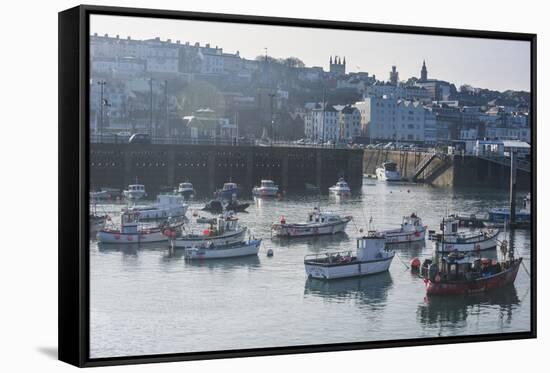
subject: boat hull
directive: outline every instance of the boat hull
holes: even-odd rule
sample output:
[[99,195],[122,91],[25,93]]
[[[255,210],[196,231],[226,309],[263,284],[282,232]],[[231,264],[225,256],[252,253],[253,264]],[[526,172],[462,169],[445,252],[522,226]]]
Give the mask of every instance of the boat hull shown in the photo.
[[473,294],[480,293],[500,288],[513,283],[517,275],[518,270],[522,260],[521,257],[508,269],[490,277],[482,278],[467,282],[448,282],[444,283],[440,282],[434,282],[428,279],[424,280],[426,287],[426,291],[427,295],[454,295]]
[[378,168],[376,171],[376,175],[378,180],[383,181],[400,181],[401,179],[400,173],[396,171],[386,171],[386,170],[382,168]]
[[254,241],[245,242],[241,245],[233,245],[210,248],[187,248],[184,253],[184,257],[189,260],[221,259],[226,258],[230,258],[257,255],[259,251],[261,240],[252,240]]
[[277,196],[278,190],[276,189],[270,189],[254,188],[253,191],[253,195],[261,197],[273,197]]
[[463,243],[447,242],[443,242],[435,241],[436,251],[440,253],[448,253],[456,251],[461,252],[471,252],[489,250],[495,249],[497,246],[497,242],[496,240],[498,233],[493,235],[482,240],[470,242]]
[[125,190],[124,192],[123,190],[123,194],[126,199],[132,200],[136,200],[144,198],[146,195],[147,194],[143,191],[129,191]]
[[218,237],[197,236],[195,237],[182,237],[174,239],[174,248],[189,248],[203,246],[208,244],[211,242],[215,245],[224,245],[233,244],[238,242],[242,242],[246,234],[247,229],[243,228],[238,231]]
[[415,231],[410,231],[390,230],[382,232],[385,234],[387,244],[394,244],[411,242],[424,241],[427,228],[428,227],[424,226],[419,229]]
[[273,231],[275,236],[280,237],[303,237],[310,236],[327,235],[341,233],[345,231],[347,225],[351,219],[347,219],[340,222],[334,224],[330,224],[315,226],[298,225],[286,224],[281,225],[281,224],[274,225]]
[[332,265],[321,265],[311,262],[305,261],[305,270],[308,277],[313,278],[327,280],[364,276],[384,272],[388,270],[394,257],[393,253],[387,257],[375,260],[344,264]]
[[162,242],[167,241],[168,237],[163,234],[160,230],[156,230],[147,232],[135,233],[123,233],[112,231],[100,230],[97,234],[97,240],[102,243],[118,244],[137,243]]

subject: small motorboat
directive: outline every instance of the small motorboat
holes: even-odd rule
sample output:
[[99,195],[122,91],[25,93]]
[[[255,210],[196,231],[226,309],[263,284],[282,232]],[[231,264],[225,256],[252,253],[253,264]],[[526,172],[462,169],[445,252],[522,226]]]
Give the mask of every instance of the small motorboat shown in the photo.
[[122,244],[133,243],[162,242],[168,240],[167,231],[179,228],[183,225],[183,222],[172,224],[165,222],[161,224],[144,224],[140,222],[139,217],[140,213],[126,210],[121,214],[120,226],[114,226],[112,227],[106,226],[97,232],[97,240],[101,243]]
[[507,248],[507,242],[503,241],[501,245],[501,249],[506,259],[500,261],[483,258],[468,256],[463,253],[455,251],[445,255],[439,255],[435,262],[430,259],[425,259],[421,268],[421,275],[426,286],[427,295],[451,295],[476,294],[500,288],[512,284],[515,280],[519,268],[523,258],[515,258],[513,250]]
[[131,200],[138,200],[143,198],[147,196],[144,185],[142,184],[130,184],[127,189],[123,191],[123,194],[126,199]]
[[401,177],[400,173],[397,169],[397,163],[390,161],[386,161],[381,166],[376,169],[376,176],[378,180],[383,181],[400,181]]
[[470,231],[458,231],[460,220],[452,215],[443,219],[440,228],[440,233],[435,233],[435,231],[430,231],[429,237],[435,244],[435,248],[438,253],[448,253],[456,251],[461,252],[471,252],[495,249],[497,245],[497,237],[499,233],[499,229],[485,229]]
[[272,197],[277,196],[277,195],[279,191],[278,185],[275,184],[272,180],[264,179],[265,180],[261,180],[260,186],[255,186],[252,190],[252,192],[254,196],[263,197]]
[[185,198],[182,196],[171,194],[162,194],[157,196],[157,200],[155,203],[148,205],[135,205],[128,208],[129,211],[134,212],[139,212],[141,221],[150,220],[154,220],[172,218],[180,218],[185,216],[188,206],[185,202]]
[[231,200],[231,201],[227,203],[224,207],[226,211],[241,212],[245,212],[246,210],[250,205],[249,203],[241,203],[236,200]]
[[184,183],[179,183],[178,187],[175,192],[176,192],[176,194],[180,195],[186,198],[187,199],[191,198],[195,195],[195,191],[192,183],[188,182],[182,182]]
[[386,230],[383,231],[386,237],[386,244],[393,244],[411,242],[421,241],[425,240],[425,234],[428,226],[423,225],[421,218],[416,215],[416,213],[413,213],[409,216],[404,216],[401,225],[400,229]]
[[246,234],[247,228],[239,224],[238,219],[233,213],[227,213],[226,214],[218,216],[210,227],[202,231],[202,234],[190,233],[181,235],[173,240],[173,244],[175,248],[182,248],[201,247],[205,244],[212,242],[216,245],[229,244],[242,241]]
[[226,244],[217,244],[211,241],[200,246],[185,249],[184,254],[184,258],[188,260],[219,259],[257,255],[261,244],[262,239],[250,239],[247,241],[243,241]]
[[[522,208],[516,211],[515,218],[515,222],[521,224],[527,225],[531,223],[531,195],[532,194],[528,193],[523,200]],[[505,207],[506,208],[497,208],[491,209],[488,213],[488,217],[490,222],[495,223],[504,223],[510,221],[510,209]]]
[[383,233],[374,231],[369,231],[366,236],[361,237],[357,239],[357,248],[355,252],[349,251],[328,252],[324,253],[305,255],[304,260],[305,270],[308,278],[314,278],[328,280],[368,275],[383,272],[388,270],[395,254],[393,251],[386,250],[385,245],[386,240]]
[[332,194],[337,195],[349,195],[351,192],[351,190],[344,178],[340,178],[337,183],[329,188],[329,190]]
[[313,236],[329,234],[334,234],[344,232],[347,225],[353,218],[350,216],[341,217],[340,215],[330,212],[321,212],[319,208],[315,207],[312,212],[308,214],[306,222],[296,223],[287,223],[283,216],[279,223],[273,223],[271,229],[275,236],[284,237],[294,237]]
[[230,182],[226,182],[225,184],[224,182],[222,189],[220,189],[215,193],[217,198],[219,198],[227,200],[232,200],[238,197],[238,186],[236,183]]

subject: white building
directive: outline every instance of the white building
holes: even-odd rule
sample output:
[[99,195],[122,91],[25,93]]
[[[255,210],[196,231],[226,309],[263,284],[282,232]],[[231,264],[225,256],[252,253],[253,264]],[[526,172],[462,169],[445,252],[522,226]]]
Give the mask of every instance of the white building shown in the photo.
[[339,113],[339,126],[340,130],[339,135],[339,141],[349,141],[356,137],[361,135],[361,115],[358,109],[352,106],[348,105],[341,109]]
[[339,126],[339,111],[334,108],[333,106],[327,105],[325,109],[318,107],[307,113],[305,117],[305,133],[306,137],[319,142],[325,142],[329,140],[336,142],[339,140],[340,129]]
[[364,101],[358,102],[354,105],[359,111],[361,116],[361,123],[363,134],[373,139],[384,140],[407,141],[417,141],[421,142],[425,141],[425,108],[417,101],[410,101],[393,98],[383,97],[371,97],[365,97]]
[[422,87],[401,85],[396,85],[385,83],[376,82],[376,84],[368,86],[365,89],[364,96],[371,96],[380,97],[385,96],[394,98],[398,98],[410,100],[418,100],[425,101],[430,100],[430,92]]

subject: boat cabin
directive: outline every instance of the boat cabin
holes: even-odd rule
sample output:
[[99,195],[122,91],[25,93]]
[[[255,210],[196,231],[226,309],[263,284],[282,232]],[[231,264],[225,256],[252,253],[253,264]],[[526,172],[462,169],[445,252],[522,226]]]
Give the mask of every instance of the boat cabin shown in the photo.
[[140,184],[131,184],[128,189],[129,191],[134,192],[144,192],[145,190],[145,189],[144,185]]
[[382,168],[384,168],[384,170],[392,172],[396,172],[397,170],[397,165],[395,162],[387,161],[389,162],[385,162],[382,164]]
[[402,228],[413,227],[422,226],[422,221],[420,217],[419,217],[414,213],[413,213],[409,216],[405,216],[403,217]]
[[139,216],[139,212],[125,211],[121,214],[121,232],[124,233],[130,233],[137,234],[138,232]]
[[264,188],[274,188],[276,187],[275,183],[271,180],[261,180],[261,187]]
[[314,209],[308,216],[308,223],[322,223],[335,222],[341,220],[340,216],[334,213],[329,212],[321,213],[318,209]]
[[188,182],[183,182],[185,183],[180,183],[179,185],[179,189],[182,190],[186,190],[193,189],[193,185],[192,184]]
[[228,214],[220,215],[216,220],[216,229],[220,234],[224,232],[237,230],[239,226],[238,222],[238,218],[231,213],[232,214]]
[[492,276],[499,273],[505,269],[506,263],[502,263],[486,258],[474,258],[467,256],[459,252],[452,252],[446,256],[442,256],[437,263],[433,263],[430,259],[425,260],[422,266],[422,275],[432,281],[441,282],[469,281],[484,277]]
[[226,182],[228,183],[224,183],[222,190],[232,190],[237,189],[237,184],[232,182]]

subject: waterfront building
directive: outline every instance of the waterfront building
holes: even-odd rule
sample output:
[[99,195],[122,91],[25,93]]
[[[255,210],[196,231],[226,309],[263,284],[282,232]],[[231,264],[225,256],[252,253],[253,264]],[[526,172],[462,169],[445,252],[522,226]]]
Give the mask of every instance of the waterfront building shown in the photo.
[[406,85],[395,85],[388,83],[381,82],[377,82],[373,84],[365,87],[364,96],[375,96],[379,97],[386,96],[399,99],[413,100],[417,100],[421,101],[426,102],[430,100],[430,92],[422,87]]
[[412,101],[386,97],[378,97],[370,96],[365,97],[363,101],[355,103],[355,107],[359,110],[361,117],[361,126],[363,134],[372,139],[381,140],[410,141],[424,142],[425,138],[425,110],[419,101]]
[[236,124],[230,122],[228,118],[218,117],[214,111],[209,108],[196,110],[192,116],[186,116],[182,118],[183,120],[184,128],[180,131],[186,137],[188,137],[194,140],[205,139],[213,139],[217,138],[228,139],[232,139],[238,136]]
[[341,142],[346,142],[351,140],[356,137],[361,135],[361,115],[359,111],[355,106],[347,105],[341,109],[339,113],[339,125],[340,131],[338,140]]

